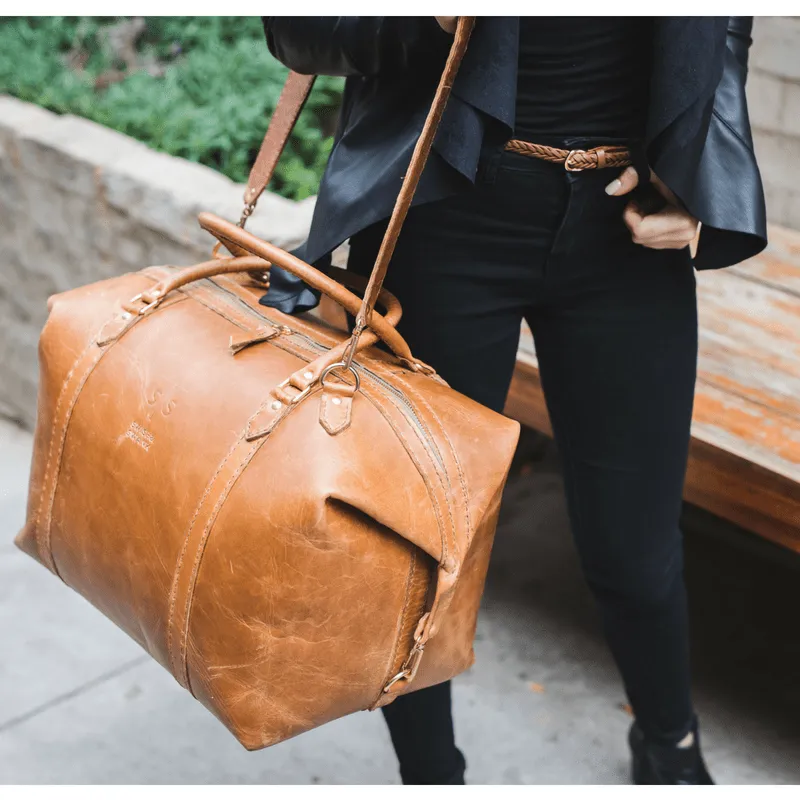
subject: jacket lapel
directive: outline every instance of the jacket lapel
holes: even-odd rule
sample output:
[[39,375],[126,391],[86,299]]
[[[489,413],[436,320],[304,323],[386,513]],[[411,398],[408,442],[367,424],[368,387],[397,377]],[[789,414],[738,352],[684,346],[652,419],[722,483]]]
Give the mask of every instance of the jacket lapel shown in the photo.
[[453,86],[452,94],[509,127],[513,128],[515,116],[519,31],[519,17],[479,17],[464,58]]
[[464,58],[453,86],[433,147],[449,164],[471,180],[475,178],[482,142],[487,138],[498,138],[498,143],[510,137],[515,117],[519,26],[518,17],[479,17]]

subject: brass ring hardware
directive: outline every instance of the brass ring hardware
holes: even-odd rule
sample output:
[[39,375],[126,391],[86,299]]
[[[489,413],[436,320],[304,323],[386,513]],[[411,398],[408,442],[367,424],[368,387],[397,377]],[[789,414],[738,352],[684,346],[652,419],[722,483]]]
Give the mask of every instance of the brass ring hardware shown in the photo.
[[349,370],[353,376],[355,381],[355,392],[359,391],[361,383],[361,379],[359,374],[355,368],[350,364],[341,361],[329,365],[322,373],[319,380],[321,388],[325,388],[325,380],[329,373],[338,368],[343,368]]

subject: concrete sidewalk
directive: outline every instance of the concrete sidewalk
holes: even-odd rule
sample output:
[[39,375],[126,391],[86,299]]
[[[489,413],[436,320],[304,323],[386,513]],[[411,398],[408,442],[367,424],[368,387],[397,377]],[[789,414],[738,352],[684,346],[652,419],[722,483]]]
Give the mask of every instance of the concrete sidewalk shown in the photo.
[[[0,421],[0,783],[264,783],[397,783],[394,759],[380,714],[359,713],[262,752],[248,753],[159,666],[93,608],[12,546],[11,539],[23,521],[31,436]],[[458,741],[468,757],[470,783],[625,783],[629,779],[625,736],[630,719],[621,707],[625,698],[599,633],[593,606],[579,575],[567,529],[558,464],[551,447],[529,441],[509,485],[478,633],[476,667],[455,682]],[[800,639],[796,614],[800,597],[800,581],[790,565],[774,565],[693,532],[688,538],[687,567],[694,617],[697,700],[709,764],[719,783],[792,784],[800,782]]]

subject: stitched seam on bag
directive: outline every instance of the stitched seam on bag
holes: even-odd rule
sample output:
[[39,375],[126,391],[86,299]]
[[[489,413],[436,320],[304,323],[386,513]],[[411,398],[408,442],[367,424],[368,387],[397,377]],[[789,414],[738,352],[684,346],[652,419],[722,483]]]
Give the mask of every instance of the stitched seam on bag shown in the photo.
[[[168,649],[174,677],[192,693],[188,673],[188,666],[186,660],[186,649],[187,641],[183,634],[188,635],[189,617],[194,591],[194,583],[191,581],[187,590],[186,613],[179,652],[173,655],[172,649],[175,605],[177,601],[177,588],[192,530],[198,515],[219,474],[228,460],[235,452],[238,447],[246,441],[248,422],[245,431],[234,444],[226,455],[206,488],[187,532],[173,579],[173,587],[174,597],[171,592],[170,614],[168,624]],[[247,456],[238,469],[236,477],[249,462],[254,454],[267,438],[262,438],[251,447],[251,454]],[[273,429],[286,417],[295,406],[290,406],[274,424]],[[250,419],[254,417],[264,409],[269,401],[265,400]],[[211,523],[215,519],[218,509],[212,511]],[[184,674],[186,679],[185,685],[180,679],[179,674]],[[180,656],[181,663],[176,663],[175,656]],[[203,538],[197,548],[202,546]],[[199,572],[199,560],[196,566]],[[203,536],[207,538],[205,530]]]
[[243,433],[234,443],[218,466],[211,479],[208,483],[199,501],[188,527],[174,572],[170,596],[167,626],[168,631],[167,640],[167,647],[174,675],[178,681],[178,663],[176,658],[177,654],[173,652],[173,626],[179,580],[192,531],[205,502],[217,478],[227,462],[237,449],[246,440]]
[[[60,409],[70,381],[82,360],[95,343],[97,337],[94,337],[74,362],[63,383],[59,395],[54,413],[53,424],[51,428],[48,455],[41,490],[40,502],[34,520],[35,539],[40,556],[47,562],[54,563],[50,556],[45,557],[45,543],[40,529],[40,525],[45,499],[50,493],[48,486],[48,480],[50,473]],[[49,536],[47,536],[47,550],[49,550]]]
[[199,286],[187,287],[182,289],[194,300],[199,304],[222,317],[233,324],[237,327],[248,332],[255,329],[255,326],[245,322],[243,318],[235,318],[232,311],[230,316],[210,300],[206,299],[203,295],[211,293],[209,289]]
[[[467,528],[467,548],[469,547],[474,532],[471,519],[469,501],[469,497],[461,462],[451,439],[440,419],[434,410],[421,395],[416,395],[417,401],[422,403],[428,410],[434,418],[439,426],[441,432],[447,442],[456,465],[464,499],[465,507],[465,513]],[[409,384],[403,383],[410,388]]]
[[417,556],[419,548],[410,542],[406,542],[412,548],[412,554],[410,566],[407,576],[404,598],[399,622],[396,630],[394,646],[388,662],[388,666],[384,673],[384,677],[379,688],[377,698],[369,705],[372,707],[378,702],[384,693],[383,690],[391,678],[399,671],[399,666],[396,670],[394,664],[397,662],[400,645],[400,638],[402,634],[409,606],[411,589],[416,568]]
[[327,396],[323,393],[321,399],[321,407],[320,420],[323,425],[323,428],[331,435],[335,433],[335,426],[332,425],[328,417],[328,413],[329,405]]
[[[431,485],[416,457],[412,455],[407,441],[382,410],[379,409],[381,414],[382,414],[403,444],[412,461],[415,465],[426,486],[437,521],[442,547],[442,558],[445,559],[449,553],[448,543],[444,531],[444,526],[439,503],[435,498],[435,493],[432,489]],[[269,342],[298,358],[302,358],[295,350],[302,350],[311,353],[315,359],[319,354],[295,343],[291,349],[276,342]],[[434,464],[434,471],[436,472],[443,490],[448,507],[448,512],[452,526],[454,525],[452,508],[450,504],[449,494],[443,484],[443,482],[436,469]],[[418,438],[428,456],[432,463],[434,463],[433,454],[430,451],[430,447],[417,432]],[[206,301],[196,296],[193,292],[193,298],[207,307],[210,307]],[[374,406],[378,408],[380,407],[370,399]],[[188,630],[188,616],[187,614],[186,623]],[[270,318],[265,318],[266,320],[272,322]],[[187,674],[187,685],[189,683]],[[210,310],[217,310],[215,307]]]
[[[449,486],[449,476],[446,469],[443,465],[443,459],[440,451],[433,438],[433,436],[429,428],[424,421],[420,419],[419,421],[425,432],[432,441],[429,447],[435,451],[439,459],[441,459],[441,467]],[[412,387],[405,381],[402,378],[403,372],[398,373],[393,373],[396,381],[406,387],[411,393],[415,401],[422,402],[430,411],[431,409],[424,402],[418,393],[414,391]],[[437,469],[437,464],[434,460],[434,468]],[[408,397],[409,403],[411,403],[411,397]],[[439,422],[438,417],[436,422]]]
[[44,530],[44,546],[48,555],[48,559],[56,576],[61,577],[55,563],[52,551],[52,541],[51,537],[53,509],[63,458],[63,454],[70,422],[78,399],[86,382],[107,350],[101,350],[98,357],[89,364],[77,386],[67,409],[58,447],[58,453],[54,464],[52,488],[48,502],[47,524]]
[[[449,447],[454,460],[456,464],[463,496],[467,529],[467,547],[471,540],[472,530],[467,491],[461,465],[452,442],[445,429],[439,417],[431,406],[420,393],[416,393],[408,382],[397,374],[396,380],[414,394],[414,399],[427,410],[436,422]],[[448,499],[448,503],[453,529],[453,545],[455,552],[459,551],[456,535],[456,524],[454,520],[448,492],[446,495]]]
[[409,457],[416,468],[425,485],[435,516],[443,552],[442,555],[442,560],[447,556],[447,545],[440,505],[435,496],[435,492],[421,464],[411,450],[410,446],[405,436],[401,433],[378,403],[365,393],[364,395],[373,405],[384,418],[401,442]]
[[[452,528],[454,524],[452,509],[450,505],[449,492],[437,467],[436,460],[433,455],[429,446],[414,426],[410,426],[415,431],[417,438],[420,442],[430,462],[433,466],[433,470],[443,491],[448,508],[448,514]],[[442,562],[446,559],[449,554],[449,550],[445,530],[444,521],[441,515],[441,510],[440,505],[437,500],[435,506],[442,546]],[[417,464],[418,470],[428,486],[428,480],[423,474],[421,465]],[[392,426],[399,438],[403,438],[396,426]],[[393,405],[397,408],[399,408],[394,400],[392,400]],[[431,435],[428,430],[428,435]],[[431,488],[429,485],[429,492]]]
[[[274,326],[279,327],[285,323],[270,316],[257,309],[250,306],[244,288],[228,275],[217,275],[210,278],[202,279],[221,289],[233,294],[249,308],[252,313],[257,315],[264,321]],[[343,340],[327,331],[318,329],[306,330],[308,323],[289,314],[283,314],[284,317],[295,320],[297,328],[295,332],[302,336],[306,336],[316,340],[320,345],[332,349],[341,344]],[[318,351],[305,349],[300,345],[296,345],[312,355],[312,361],[321,355]],[[270,340],[270,344],[281,347],[277,341]],[[198,298],[199,302],[206,303]],[[292,351],[282,347],[288,352]]]
[[[321,408],[320,419],[325,429],[329,434],[334,435],[339,433],[349,426],[350,421],[345,413],[344,418],[336,424],[332,424],[329,414],[330,406],[331,408],[330,398],[323,393],[321,400]],[[339,406],[340,410],[343,407]]]
[[[441,506],[439,502],[435,500],[435,491],[431,482],[422,468],[421,464],[411,452],[406,438],[400,432],[397,428],[394,428],[396,434],[404,444],[412,459],[417,466],[418,471],[427,487],[432,500],[432,504],[435,511],[442,548],[442,560],[444,561],[449,554],[447,539],[445,532],[444,520],[441,511]],[[432,464],[434,460],[421,437],[417,433],[417,437],[422,445]],[[447,494],[445,491],[445,497],[447,500]]]
[[[84,349],[76,359],[63,381],[54,413],[54,419],[49,438],[50,443],[44,476],[41,489],[45,489],[49,475],[52,459],[56,428],[58,424],[58,415],[61,405],[66,394],[68,385],[80,363],[89,351],[96,343],[101,331],[112,320],[106,320],[98,332],[89,342]],[[34,528],[37,545],[39,538],[39,524],[46,494],[46,491],[42,491],[42,496],[34,520]],[[106,345],[107,349],[117,340],[113,340]]]
[[198,544],[186,599],[184,614],[184,621],[181,639],[181,672],[185,679],[185,685],[194,696],[189,679],[187,651],[189,622],[198,573],[209,537],[221,509],[228,497],[232,487],[257,452],[266,440],[262,438],[253,445],[224,487],[214,507]]
[[[270,419],[256,430],[252,430],[254,420],[263,412],[267,410],[267,403],[272,402],[270,394],[267,399],[248,420],[245,430],[245,438],[250,437],[262,437],[271,433],[291,412],[300,403],[285,404],[282,411]],[[315,388],[304,399],[306,400],[316,395],[320,390]]]
[[[218,275],[206,280],[220,288],[232,293],[250,308],[251,312],[259,316],[263,322],[279,327],[285,323],[256,309],[249,306],[246,295],[243,296],[243,287],[227,275]],[[282,315],[294,320],[297,327],[295,331],[298,335],[312,338],[322,346],[332,349],[342,344],[343,339],[338,338],[326,330],[306,330],[304,321],[287,314]],[[312,361],[323,355],[318,351],[309,349],[298,343],[292,344],[310,355]],[[279,344],[279,340],[270,340],[269,343],[294,354],[292,350],[283,347]]]
[[[261,324],[267,323],[277,327],[285,324],[251,307],[237,289],[243,288],[228,276],[214,276],[216,277],[203,279],[224,293],[231,293],[249,309],[249,313],[230,310],[231,313],[237,315],[241,312],[241,323],[233,322],[240,327],[244,326],[248,330],[253,330],[257,327],[254,323],[250,315],[255,315],[261,320]],[[202,292],[203,297],[196,297],[197,301],[214,311],[225,316],[218,308],[214,302],[214,292],[207,288],[203,290],[197,288],[197,293]],[[331,349],[342,342],[322,332],[315,331],[313,335],[326,342]],[[307,349],[296,343],[292,343],[297,347],[313,354],[309,360],[313,360],[322,355],[317,351]],[[298,355],[292,350],[281,346],[278,341],[268,340],[268,343],[294,355]],[[312,336],[312,334],[297,330],[298,335]]]
[[[50,518],[45,533],[45,545],[47,549],[48,559],[55,574],[61,579],[52,555],[51,546],[52,511],[60,473],[63,452],[72,415],[79,396],[86,382],[102,359],[121,338],[146,316],[138,316],[117,337],[106,344],[99,350],[99,354],[88,366],[70,402],[63,426],[54,475],[48,514]],[[59,406],[68,383],[77,368],[79,363],[97,341],[99,331],[79,356],[65,380],[54,416],[55,420],[51,437],[51,454],[55,435]],[[177,298],[171,302],[163,304],[161,308],[167,308],[184,298]],[[37,543],[39,534],[38,523],[42,505],[37,516]],[[108,324],[108,320],[101,326],[101,330]],[[50,462],[50,456],[48,456],[48,473]],[[43,492],[42,503],[45,494]]]
[[[54,414],[54,421],[52,429],[45,475],[42,486],[42,495],[35,525],[37,548],[55,575],[63,580],[53,559],[51,537],[53,508],[67,435],[75,405],[86,382],[107,352],[130,330],[145,317],[139,315],[121,331],[118,337],[100,347],[99,354],[87,367],[68,406],[61,432],[58,454],[53,465],[53,483],[51,491],[46,490],[47,477],[49,477],[59,410],[68,385],[80,363],[93,346],[97,344],[99,335],[110,320],[105,322],[76,360],[64,381]],[[41,532],[39,527],[44,500],[50,494],[47,525],[44,531],[44,540],[39,539]],[[162,306],[167,307],[175,302]]]
[[[261,318],[262,324],[265,322],[277,327],[283,324],[266,315],[261,313],[258,309],[252,308],[247,301],[246,296],[242,296],[237,289],[241,290],[242,288],[239,284],[228,276],[219,275],[212,278],[206,279],[212,286],[225,293],[230,293],[247,306],[250,314],[254,314]],[[235,313],[242,313],[242,317],[248,319],[247,323],[248,327],[252,324],[249,314],[241,312],[237,309]],[[212,298],[216,296],[211,289],[206,291]],[[199,301],[206,303],[203,299]]]
[[[323,354],[293,341],[290,346],[280,341],[280,337],[276,337],[263,343],[277,348],[299,359],[305,363],[310,363]],[[194,293],[200,291],[195,289],[191,296],[199,303],[210,310],[219,314],[230,321],[238,327],[249,332],[257,330],[257,325],[248,318],[248,322],[244,322],[245,317],[243,313],[241,321],[227,317],[213,302]],[[253,313],[258,314],[263,321],[277,327],[283,324],[276,321],[269,317],[263,316],[253,308]],[[204,292],[204,294],[211,294],[211,292]],[[308,354],[307,358],[302,354]]]

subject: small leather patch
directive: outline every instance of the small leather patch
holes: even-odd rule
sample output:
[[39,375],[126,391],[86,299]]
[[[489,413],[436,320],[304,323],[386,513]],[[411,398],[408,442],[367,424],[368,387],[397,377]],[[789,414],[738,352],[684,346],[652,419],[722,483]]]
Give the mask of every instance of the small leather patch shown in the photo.
[[336,435],[347,429],[351,425],[353,396],[356,390],[354,385],[338,382],[328,384],[324,387],[321,395],[319,420],[323,428],[331,435]]

